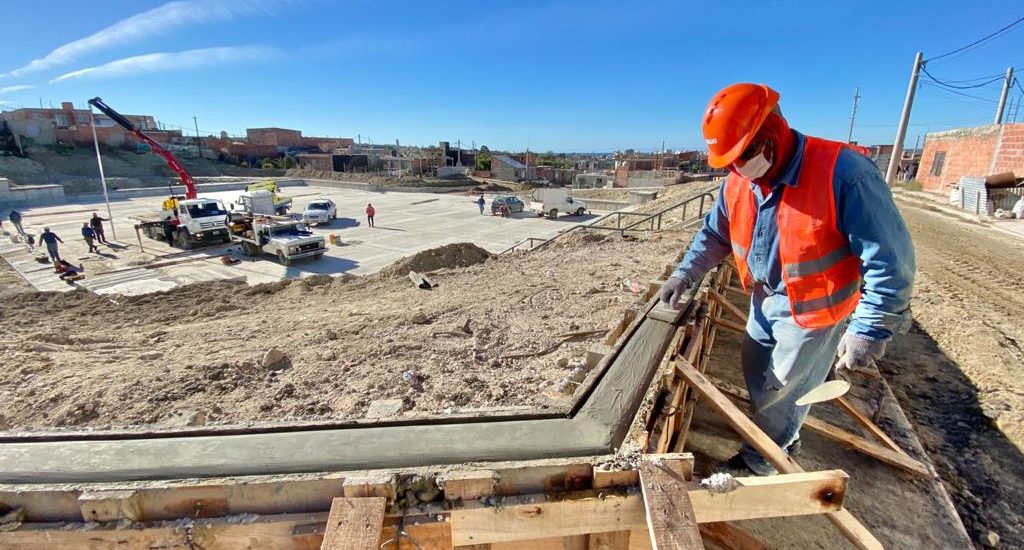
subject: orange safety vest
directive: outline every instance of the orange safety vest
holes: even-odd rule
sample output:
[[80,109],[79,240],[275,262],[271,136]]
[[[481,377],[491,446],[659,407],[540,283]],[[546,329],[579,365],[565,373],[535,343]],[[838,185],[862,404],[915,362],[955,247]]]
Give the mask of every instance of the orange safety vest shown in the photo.
[[[783,194],[777,210],[777,221],[782,272],[794,319],[798,325],[807,328],[821,328],[835,326],[853,312],[860,298],[861,260],[850,251],[848,238],[837,229],[833,176],[836,161],[845,144],[806,136],[800,173],[795,187],[782,186]],[[727,178],[724,195],[729,219],[730,236],[734,258],[743,286],[747,291],[751,280],[750,270],[746,260],[753,238],[758,209],[750,181],[732,172]]]

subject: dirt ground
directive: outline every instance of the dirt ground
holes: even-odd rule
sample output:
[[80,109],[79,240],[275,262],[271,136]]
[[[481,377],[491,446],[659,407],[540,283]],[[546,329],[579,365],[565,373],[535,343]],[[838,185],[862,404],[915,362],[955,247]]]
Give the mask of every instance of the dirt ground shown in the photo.
[[1024,323],[1021,318],[1024,307],[1024,244],[1020,239],[941,213],[904,204],[902,212],[914,239],[918,268],[913,307],[916,324],[911,333],[896,340],[880,366],[938,470],[970,534],[976,542],[992,532],[1001,538],[1000,548],[1024,548],[1024,455],[1024,380],[1020,371],[1024,355]]
[[[587,347],[601,341],[601,332],[613,328],[636,296],[622,290],[622,279],[639,280],[641,292],[690,238],[690,233],[666,232],[641,241],[575,233],[542,250],[490,258],[476,265],[435,272],[433,290],[418,290],[406,277],[317,277],[258,286],[220,282],[185,287],[165,293],[131,297],[99,297],[83,291],[60,294],[26,293],[8,297],[0,307],[0,359],[0,396],[5,424],[12,429],[57,427],[264,421],[319,418],[362,418],[375,400],[400,399],[407,414],[440,413],[471,407],[558,407],[566,404],[574,385],[564,382],[581,366]],[[572,339],[550,352],[530,357],[509,357],[548,349],[569,333],[600,331]],[[264,355],[275,347],[286,356],[275,364],[265,364]],[[425,271],[438,265],[426,260],[418,270]]]

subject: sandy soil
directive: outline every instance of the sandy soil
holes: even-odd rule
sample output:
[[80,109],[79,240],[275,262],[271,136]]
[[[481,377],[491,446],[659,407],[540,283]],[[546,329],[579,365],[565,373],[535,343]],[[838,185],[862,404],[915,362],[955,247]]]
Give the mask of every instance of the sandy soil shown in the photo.
[[[0,369],[0,398],[6,423],[14,428],[127,425],[152,423],[266,421],[285,419],[362,417],[375,399],[402,399],[407,413],[443,413],[465,407],[504,406],[560,407],[569,399],[556,389],[583,360],[587,347],[600,341],[601,334],[575,339],[547,354],[516,359],[508,356],[544,350],[569,333],[613,328],[635,297],[621,288],[623,278],[640,281],[643,289],[690,238],[690,233],[666,232],[642,241],[574,234],[543,250],[493,258],[472,266],[434,273],[435,290],[419,290],[405,277],[316,277],[253,287],[223,282],[197,285],[160,294],[132,297],[99,297],[80,290],[63,295],[28,293],[9,298],[0,307],[0,361],[13,368]],[[279,348],[287,358],[275,365],[263,365],[268,349]],[[402,376],[413,370],[412,383]]]
[[1024,379],[1019,375],[1024,354],[1024,322],[1020,321],[1024,306],[1024,244],[1021,240],[957,218],[911,206],[902,206],[903,214],[914,240],[918,264],[918,275],[913,306],[916,325],[910,334],[897,340],[880,365],[934,462],[973,540],[979,541],[991,531],[1001,538],[1000,548],[1024,548],[1024,465]]

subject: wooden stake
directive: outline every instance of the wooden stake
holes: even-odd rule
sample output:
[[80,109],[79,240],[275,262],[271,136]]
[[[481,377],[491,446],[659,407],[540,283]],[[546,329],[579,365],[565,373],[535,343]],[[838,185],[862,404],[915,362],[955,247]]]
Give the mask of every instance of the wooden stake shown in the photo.
[[703,544],[685,481],[682,475],[673,472],[663,465],[657,465],[649,461],[643,461],[640,466],[640,475],[641,487],[645,505],[648,528],[654,550],[672,550],[705,549]]
[[380,543],[381,533],[384,517],[386,499],[379,497],[367,497],[365,498],[337,498],[333,500],[322,545],[320,550],[377,550]]

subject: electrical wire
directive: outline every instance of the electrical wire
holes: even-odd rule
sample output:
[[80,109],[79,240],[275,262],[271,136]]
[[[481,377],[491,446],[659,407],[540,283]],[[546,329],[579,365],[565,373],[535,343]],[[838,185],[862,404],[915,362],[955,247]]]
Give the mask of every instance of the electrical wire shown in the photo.
[[992,39],[1016,26],[1024,21],[1024,17],[1023,16],[1002,28],[986,36],[971,43],[956,49],[928,59],[927,61],[934,61],[974,47],[980,45],[985,42]]
[[979,97],[943,87],[927,81],[923,81],[922,84],[930,86],[937,89],[962,96],[990,103],[998,103],[998,101],[990,99]]
[[1015,84],[1019,91],[1020,90],[1023,95],[1024,93],[1024,89],[1017,78],[1015,77],[1014,76],[1013,82],[1014,86]]
[[985,82],[978,84],[966,86],[962,86],[951,84],[948,82],[940,80],[933,76],[926,68],[923,63],[921,66],[921,71],[925,73],[932,81],[945,87],[952,89],[971,89],[983,87],[1000,80],[1004,80],[1005,76],[997,76]]

